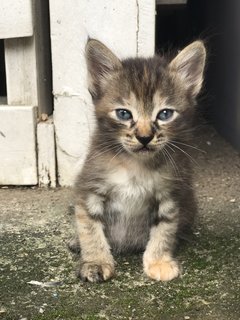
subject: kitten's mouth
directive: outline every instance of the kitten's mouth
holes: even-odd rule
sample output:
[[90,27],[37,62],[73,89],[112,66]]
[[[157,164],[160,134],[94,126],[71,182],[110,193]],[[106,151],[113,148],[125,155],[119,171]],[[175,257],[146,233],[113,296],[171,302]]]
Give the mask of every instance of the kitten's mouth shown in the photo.
[[150,147],[146,146],[142,146],[133,151],[137,152],[135,153],[146,154],[154,152],[154,149]]
[[154,146],[146,145],[148,146],[140,145],[136,146],[132,147],[134,146],[127,146],[129,145],[125,146],[126,150],[132,154],[139,155],[147,156],[148,155],[153,155],[156,151],[157,150]]

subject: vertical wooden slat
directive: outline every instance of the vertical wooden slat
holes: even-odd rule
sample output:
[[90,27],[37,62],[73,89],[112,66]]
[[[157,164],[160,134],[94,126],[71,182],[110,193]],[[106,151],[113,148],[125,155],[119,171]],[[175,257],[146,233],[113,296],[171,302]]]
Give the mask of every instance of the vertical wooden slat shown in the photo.
[[38,167],[39,187],[56,187],[56,169],[55,148],[54,123],[50,120],[46,120],[48,121],[38,123],[37,128],[38,153]]
[[7,93],[7,100],[9,105],[31,105],[38,106],[37,78],[36,61],[36,55],[35,42],[33,37],[28,37],[22,38],[5,39],[5,57],[6,71]]
[[137,55],[141,57],[141,56],[148,57],[153,55],[155,50],[155,0],[137,0],[138,6],[138,25],[137,48]]
[[34,34],[32,37],[28,37],[9,39],[5,39],[5,61],[6,67],[7,89],[8,105],[33,105],[38,106],[38,113],[47,113],[49,116],[53,112],[52,94],[51,63],[49,15],[48,1],[44,0],[32,0],[32,11],[34,26]]

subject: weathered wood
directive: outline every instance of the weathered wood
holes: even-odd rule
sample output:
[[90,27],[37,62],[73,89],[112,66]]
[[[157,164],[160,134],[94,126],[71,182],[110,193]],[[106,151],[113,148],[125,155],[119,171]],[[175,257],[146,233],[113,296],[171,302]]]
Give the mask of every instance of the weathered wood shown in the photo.
[[43,122],[38,123],[37,128],[37,134],[38,156],[38,167],[39,187],[56,187],[56,166],[55,145],[55,141],[54,126],[52,120],[48,120]]
[[93,108],[89,100],[84,101],[78,97],[69,97],[59,96],[55,101],[54,124],[55,124],[56,140],[57,160],[58,174],[58,182],[63,186],[68,186],[73,184],[76,174],[81,167],[85,159],[89,144],[90,137],[94,127]]
[[[12,35],[10,27],[8,36],[1,35],[1,27],[2,19],[0,22],[0,37],[5,38],[5,59],[7,91],[7,102],[8,106],[0,107],[0,123],[12,140],[4,139],[9,145],[0,142],[0,164],[4,163],[4,170],[0,174],[0,184],[11,184],[22,185],[37,184],[38,180],[37,176],[36,143],[36,131],[37,111],[40,118],[42,113],[49,115],[52,113],[51,66],[48,15],[48,0],[3,0],[3,7],[2,9],[11,21],[11,26],[16,32]],[[53,124],[39,126],[39,161],[48,171],[48,177],[43,174],[43,170],[39,167],[40,179],[40,185],[56,186],[56,172],[54,138],[54,131]],[[24,32],[24,27],[19,24],[19,18],[24,17],[24,22],[31,22],[31,30],[28,32]],[[47,144],[47,149],[44,149],[43,143]],[[19,12],[12,16],[16,10]],[[24,107],[30,105],[36,107]],[[4,127],[4,120],[7,127]],[[25,146],[27,150],[22,150]],[[19,132],[18,136],[15,131]],[[6,156],[7,151],[9,155]]]
[[137,26],[138,30],[137,37],[137,55],[146,57],[151,56],[154,54],[155,50],[155,1],[137,0],[138,11]]
[[1,0],[0,21],[0,39],[13,38],[31,36],[33,35],[33,30],[32,7],[32,0]]
[[1,166],[0,175],[0,185],[35,185],[38,183],[37,172],[36,145],[36,107],[28,106],[0,106],[0,162]]
[[34,37],[26,37],[28,38],[6,39],[5,42],[5,57],[6,71],[7,93],[7,99],[9,105],[31,105],[38,106],[37,76],[36,61],[36,53],[35,42]]
[[52,114],[53,109],[52,96],[51,62],[50,49],[48,10],[48,2],[45,0],[32,0],[32,8],[31,12],[34,23],[34,35],[31,37],[24,37],[5,40],[5,55],[6,73],[7,89],[8,105],[34,105],[38,106],[39,114],[43,113]]

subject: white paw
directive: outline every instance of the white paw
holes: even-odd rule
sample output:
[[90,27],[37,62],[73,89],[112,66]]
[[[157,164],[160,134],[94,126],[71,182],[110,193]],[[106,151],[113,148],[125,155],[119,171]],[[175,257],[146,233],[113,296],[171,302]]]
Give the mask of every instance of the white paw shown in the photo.
[[144,265],[144,271],[149,278],[159,281],[169,281],[179,276],[180,272],[180,270],[179,266],[177,262],[171,258],[165,259],[167,258],[159,258],[159,259],[148,261],[147,262],[145,258]]

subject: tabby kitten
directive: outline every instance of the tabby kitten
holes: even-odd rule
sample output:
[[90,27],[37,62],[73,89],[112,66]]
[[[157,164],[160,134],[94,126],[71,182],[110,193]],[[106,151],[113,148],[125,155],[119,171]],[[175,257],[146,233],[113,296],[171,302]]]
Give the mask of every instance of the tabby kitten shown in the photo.
[[143,268],[147,276],[156,280],[168,281],[178,276],[180,272],[179,264],[173,257],[176,240],[181,230],[190,228],[193,221],[196,209],[191,180],[191,167],[185,151],[194,113],[195,99],[201,88],[206,54],[202,41],[196,41],[185,48],[170,62],[159,56],[148,58],[132,58],[121,61],[104,45],[98,41],[90,39],[86,46],[86,55],[89,77],[89,89],[95,106],[97,125],[85,163],[76,181],[75,213],[81,254],[79,274],[84,281],[97,282],[109,279],[114,275],[115,263],[112,252],[120,253],[124,252],[143,251]]

